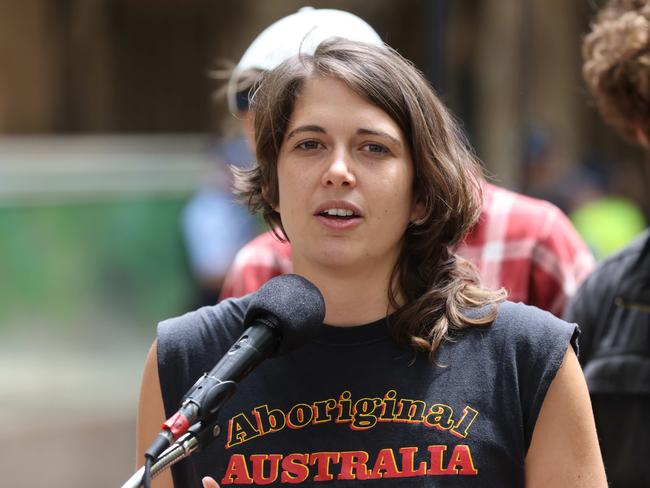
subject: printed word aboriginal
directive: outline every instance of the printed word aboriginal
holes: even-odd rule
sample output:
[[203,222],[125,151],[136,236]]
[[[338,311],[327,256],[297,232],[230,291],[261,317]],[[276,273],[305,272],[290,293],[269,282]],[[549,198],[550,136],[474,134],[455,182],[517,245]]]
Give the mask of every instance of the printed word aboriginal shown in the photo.
[[302,403],[283,410],[263,405],[255,407],[250,414],[240,413],[229,419],[227,441],[225,447],[228,449],[256,438],[277,432],[286,428],[299,429],[309,426],[332,422],[348,426],[351,430],[367,430],[373,428],[379,422],[395,422],[417,424],[447,432],[459,438],[466,438],[470,427],[478,415],[478,411],[468,406],[463,409],[459,415],[455,416],[452,407],[439,403],[429,405],[421,400],[398,398],[395,390],[389,390],[383,397],[363,398],[353,401],[349,391],[345,391],[336,399],[332,398],[314,402],[310,404]]

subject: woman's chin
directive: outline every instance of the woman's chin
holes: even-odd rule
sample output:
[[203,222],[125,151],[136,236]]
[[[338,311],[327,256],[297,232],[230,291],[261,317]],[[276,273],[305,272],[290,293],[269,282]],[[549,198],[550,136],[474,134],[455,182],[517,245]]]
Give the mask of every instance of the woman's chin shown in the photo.
[[322,267],[333,269],[338,269],[344,271],[354,268],[356,268],[359,264],[358,260],[344,254],[344,253],[333,255],[322,255],[318,257],[315,261]]
[[339,249],[331,251],[324,249],[316,255],[312,256],[312,262],[319,267],[331,270],[335,270],[344,275],[354,274],[355,275],[366,275],[377,269],[377,259],[372,259],[367,253],[362,250],[353,250],[349,249],[343,250]]
[[294,251],[293,256],[294,264],[294,268],[297,269],[304,267],[313,267],[329,269],[337,269],[343,272],[352,269],[358,268],[362,263],[363,257],[360,253],[345,246],[319,246],[318,249],[304,253],[301,257]]

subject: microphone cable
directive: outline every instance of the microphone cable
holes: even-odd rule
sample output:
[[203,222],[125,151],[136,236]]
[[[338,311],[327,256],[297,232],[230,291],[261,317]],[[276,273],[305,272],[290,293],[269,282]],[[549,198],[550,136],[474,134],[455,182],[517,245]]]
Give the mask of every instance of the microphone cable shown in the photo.
[[150,455],[145,455],[144,470],[142,481],[143,488],[150,488],[151,478],[151,471],[154,459]]

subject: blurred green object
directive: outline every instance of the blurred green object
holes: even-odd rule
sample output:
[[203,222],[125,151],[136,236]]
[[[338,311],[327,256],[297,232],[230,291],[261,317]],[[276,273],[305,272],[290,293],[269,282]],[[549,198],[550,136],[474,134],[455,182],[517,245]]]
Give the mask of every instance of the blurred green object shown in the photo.
[[591,201],[583,205],[571,213],[570,217],[578,231],[588,244],[597,260],[601,260],[622,248],[646,228],[646,220],[640,208],[630,200],[624,198],[612,196],[606,196]]
[[112,324],[120,324],[150,333],[158,320],[185,312],[192,302],[194,290],[185,260],[185,253],[179,231],[179,216],[184,200],[181,196],[169,197],[142,196],[120,199],[109,199],[80,203],[0,207],[0,332],[8,332],[14,328],[35,327],[59,328],[67,333]]

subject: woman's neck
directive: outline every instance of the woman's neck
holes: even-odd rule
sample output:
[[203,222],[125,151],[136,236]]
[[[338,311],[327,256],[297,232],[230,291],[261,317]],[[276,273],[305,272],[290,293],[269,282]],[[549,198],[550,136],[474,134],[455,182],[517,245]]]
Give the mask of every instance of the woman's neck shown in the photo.
[[358,270],[342,272],[338,269],[327,269],[304,266],[294,262],[294,272],[312,281],[319,289],[323,295],[326,307],[325,323],[337,326],[350,326],[366,324],[382,318],[394,310],[390,305],[388,297],[388,291],[391,272],[384,269],[369,269],[362,272]]

